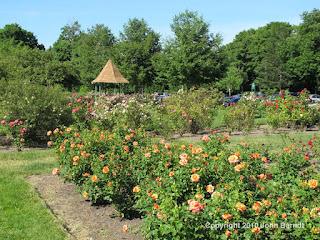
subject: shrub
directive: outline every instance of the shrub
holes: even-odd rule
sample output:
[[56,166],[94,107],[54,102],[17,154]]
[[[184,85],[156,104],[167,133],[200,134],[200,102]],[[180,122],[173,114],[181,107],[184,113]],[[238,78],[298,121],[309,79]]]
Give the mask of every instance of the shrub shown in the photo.
[[304,129],[313,126],[319,122],[319,118],[318,109],[310,107],[307,100],[308,98],[308,91],[305,89],[301,91],[298,98],[294,97],[290,95],[286,95],[282,94],[273,101],[268,101],[266,100],[264,104],[266,108],[266,120],[268,124],[271,128],[275,130],[281,127],[290,127],[296,129]]
[[236,131],[234,130],[240,131],[244,131],[242,132],[248,133],[251,131],[254,126],[255,113],[260,102],[259,100],[252,95],[250,96],[243,96],[242,98],[237,104],[226,107],[226,109],[225,113],[223,117],[223,120],[227,127],[228,132],[230,133]]
[[47,87],[35,85],[23,82],[11,82],[2,89],[3,93],[0,97],[0,105],[2,110],[0,114],[0,119],[7,122],[11,122],[17,119],[23,121],[27,131],[25,136],[26,140],[33,142],[40,142],[46,131],[52,128],[65,125],[66,126],[70,125],[72,121],[71,114],[67,105],[68,101],[67,97],[68,93]]
[[168,132],[177,131],[181,136],[185,133],[190,132],[195,134],[199,131],[211,126],[217,113],[217,107],[221,102],[222,97],[221,93],[214,89],[207,90],[203,89],[199,90],[193,88],[186,92],[181,91],[165,99],[161,105],[158,108],[160,120],[158,125],[162,127],[159,130],[161,134],[164,131]]

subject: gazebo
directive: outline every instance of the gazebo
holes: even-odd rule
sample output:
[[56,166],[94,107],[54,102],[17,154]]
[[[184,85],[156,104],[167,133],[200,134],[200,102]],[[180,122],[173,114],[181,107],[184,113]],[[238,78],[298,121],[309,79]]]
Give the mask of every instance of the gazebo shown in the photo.
[[[113,60],[108,60],[107,64],[105,66],[100,73],[96,79],[91,82],[94,84],[98,84],[99,88],[99,95],[101,95],[101,87],[100,83],[111,83],[116,84],[125,83],[129,83],[129,81],[124,78],[118,69],[112,61]],[[95,85],[95,97],[97,93],[97,85]]]

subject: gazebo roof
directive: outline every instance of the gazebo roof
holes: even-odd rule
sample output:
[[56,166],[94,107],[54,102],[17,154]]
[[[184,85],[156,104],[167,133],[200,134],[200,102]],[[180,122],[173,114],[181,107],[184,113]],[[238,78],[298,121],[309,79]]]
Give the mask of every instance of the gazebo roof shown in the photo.
[[96,83],[100,82],[105,83],[129,83],[122,75],[118,69],[112,61],[113,60],[108,60],[107,64],[105,66],[100,73],[96,79],[92,81],[92,83]]

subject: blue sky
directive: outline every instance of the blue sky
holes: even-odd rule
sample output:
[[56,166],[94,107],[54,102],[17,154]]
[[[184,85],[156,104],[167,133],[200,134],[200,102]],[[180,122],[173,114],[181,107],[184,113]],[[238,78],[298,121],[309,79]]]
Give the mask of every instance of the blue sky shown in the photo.
[[75,21],[79,22],[83,31],[97,24],[103,24],[109,28],[116,37],[130,18],[144,19],[150,28],[161,34],[163,40],[172,34],[170,28],[174,16],[186,10],[197,11],[199,15],[203,16],[204,20],[210,24],[210,32],[215,33],[220,33],[224,39],[224,44],[231,42],[240,31],[261,27],[273,21],[279,21],[297,25],[301,22],[300,15],[305,11],[311,12],[314,8],[320,9],[320,0],[159,0],[161,1],[145,0],[59,0],[52,1],[40,0],[0,0],[0,28],[3,28],[6,24],[17,23],[24,29],[34,33],[40,43],[44,44],[46,48],[52,45],[58,38],[61,32],[62,27]]

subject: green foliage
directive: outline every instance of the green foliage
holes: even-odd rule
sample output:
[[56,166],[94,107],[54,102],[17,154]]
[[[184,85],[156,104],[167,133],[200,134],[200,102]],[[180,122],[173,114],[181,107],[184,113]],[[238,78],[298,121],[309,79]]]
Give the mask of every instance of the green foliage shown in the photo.
[[5,25],[3,29],[0,29],[0,41],[2,40],[13,39],[15,43],[15,45],[21,44],[25,46],[29,46],[31,49],[37,48],[41,50],[45,50],[44,45],[40,44],[38,44],[38,40],[37,39],[32,32],[29,32],[21,28],[19,25],[15,23],[16,24],[9,24]]

